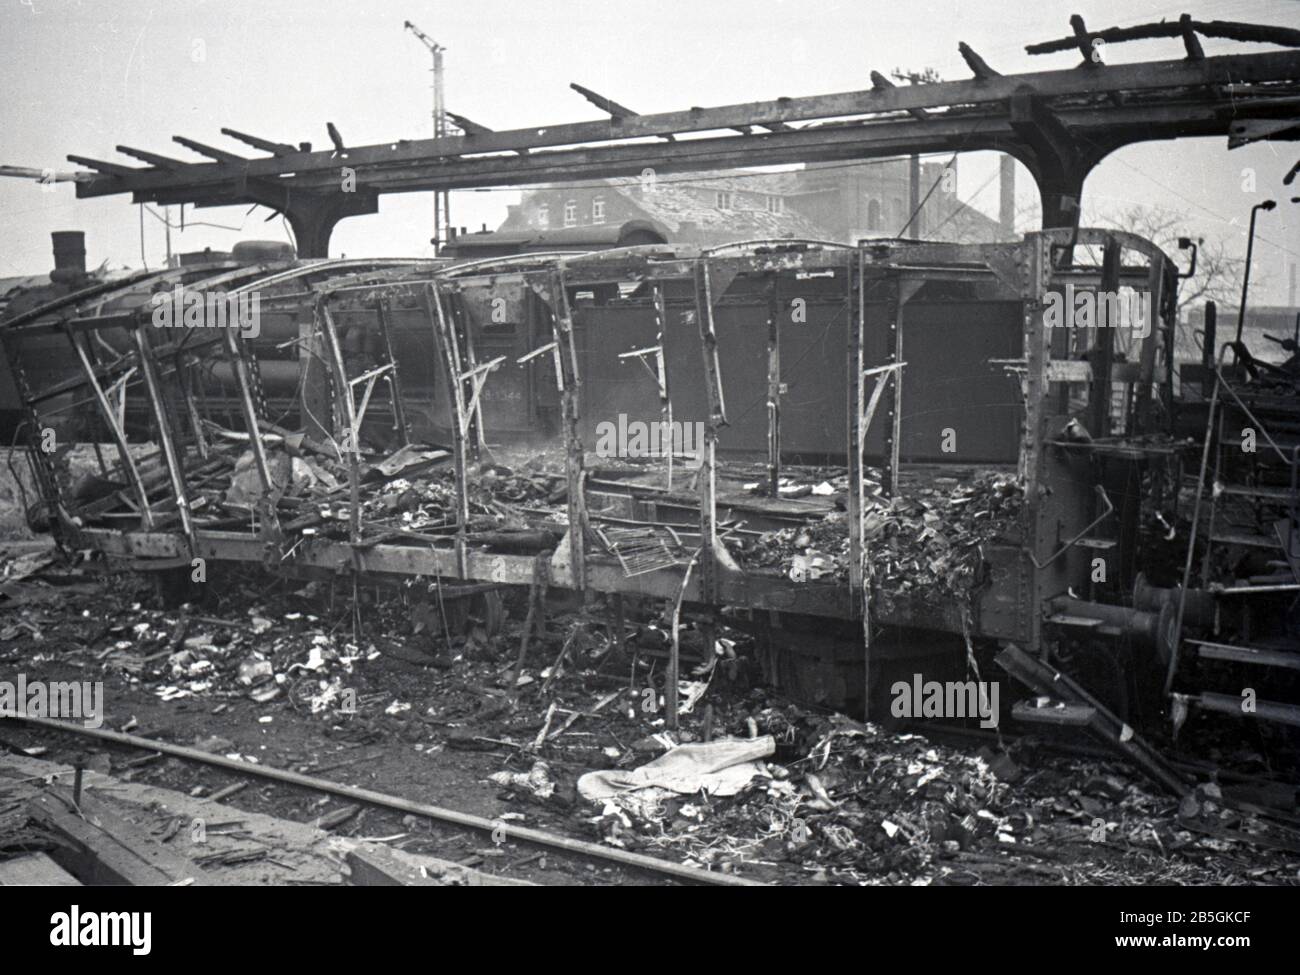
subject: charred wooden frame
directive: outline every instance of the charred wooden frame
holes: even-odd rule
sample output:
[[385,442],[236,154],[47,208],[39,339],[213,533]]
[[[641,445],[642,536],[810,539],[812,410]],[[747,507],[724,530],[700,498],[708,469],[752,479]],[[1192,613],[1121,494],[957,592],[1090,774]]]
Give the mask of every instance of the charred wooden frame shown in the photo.
[[[1300,91],[1300,51],[1204,57],[1196,33],[1295,46],[1295,30],[1188,21],[1095,33],[1077,26],[1071,38],[1040,47],[1044,51],[1082,47],[1090,52],[1082,66],[1002,76],[963,44],[961,50],[974,75],[971,79],[897,87],[876,85],[860,91],[640,115],[592,92],[596,105],[616,112],[608,120],[495,131],[474,123],[458,135],[321,151],[226,129],[222,132],[269,155],[253,159],[176,135],[173,140],[208,159],[195,163],[121,145],[117,150],[149,165],[138,168],[72,154],[68,158],[88,170],[74,174],[79,198],[129,193],[134,201],[207,206],[256,203],[283,213],[293,227],[301,256],[325,257],[334,225],[346,216],[376,213],[379,195],[637,175],[648,166],[661,173],[799,162],[866,159],[935,152],[994,150],[1011,153],[1031,171],[1041,191],[1044,227],[1077,226],[1083,182],[1105,156],[1126,144],[1194,135],[1228,135],[1231,146],[1258,139],[1287,138],[1297,125],[1294,96]],[[1109,66],[1092,56],[1094,41],[1181,36],[1188,54],[1182,59]]]
[[[544,580],[551,588],[688,603],[707,613],[771,614],[840,622],[859,629],[864,689],[875,671],[873,626],[963,634],[965,609],[895,600],[889,609],[873,603],[869,552],[863,538],[866,453],[878,459],[881,494],[906,498],[907,431],[902,376],[908,374],[922,328],[964,328],[962,312],[949,323],[915,314],[926,292],[990,295],[1019,337],[1019,356],[986,358],[983,370],[1007,370],[1022,395],[1020,444],[1013,457],[1026,492],[1018,538],[990,545],[984,556],[992,573],[969,607],[972,637],[1023,645],[1046,658],[1067,618],[1052,602],[1071,590],[1086,592],[1091,533],[1111,530],[1109,503],[1093,470],[1108,457],[1153,462],[1168,452],[1149,402],[1165,393],[1170,323],[1154,322],[1133,363],[1088,361],[1045,321],[1045,296],[1068,281],[1086,289],[1120,284],[1149,290],[1162,315],[1178,270],[1151,242],[1121,232],[1082,229],[1036,233],[1013,245],[874,243],[855,248],[767,243],[718,254],[698,254],[659,247],[578,257],[507,259],[472,266],[387,262],[323,262],[282,269],[206,272],[228,294],[258,292],[274,314],[294,316],[289,335],[308,334],[328,365],[328,377],[301,357],[299,402],[322,401],[348,472],[346,539],[301,533],[313,506],[282,498],[266,449],[286,432],[271,419],[255,381],[260,352],[231,328],[218,338],[191,329],[156,344],[140,310],[154,287],[168,288],[176,275],[136,279],[119,296],[127,310],[87,315],[85,294],[0,325],[6,353],[23,373],[22,392],[37,431],[53,398],[86,388],[122,457],[116,470],[130,489],[138,529],[95,524],[105,502],[74,502],[56,475],[41,482],[59,539],[144,569],[182,565],[191,558],[262,563],[284,574],[344,573],[378,581],[422,576],[480,584],[529,586],[544,552]],[[848,579],[801,581],[739,565],[719,524],[735,531],[734,499],[719,496],[720,440],[728,434],[727,364],[746,350],[725,346],[717,318],[732,293],[750,295],[755,353],[770,344],[774,282],[782,277],[819,282],[826,300],[844,313],[842,348],[848,363],[842,403],[848,476]],[[470,350],[484,333],[468,302],[475,291],[510,296],[534,318],[517,329],[525,369],[552,363],[561,402],[559,436],[564,446],[567,524],[548,539],[546,530],[475,532],[470,515],[471,438],[494,432],[479,408],[485,391],[519,379],[499,367],[505,355],[477,365]],[[689,506],[679,492],[641,500],[588,470],[582,423],[598,408],[582,371],[600,370],[591,343],[602,293],[639,296],[647,327],[659,338],[658,375],[648,414],[658,423],[674,415],[667,391],[694,387],[702,394],[703,458]],[[455,516],[448,533],[402,539],[363,518],[363,423],[377,405],[367,394],[359,409],[353,390],[390,381],[394,424],[377,423],[399,445],[418,443],[410,417],[444,409],[454,468]],[[193,517],[199,490],[222,462],[202,436],[217,408],[240,422],[263,494],[256,520],[240,524]],[[695,554],[699,572],[684,574],[685,563],[632,576],[592,539],[591,524],[611,513],[590,501],[620,501],[637,523],[666,524]],[[1063,431],[1076,412],[1069,395],[1123,383],[1133,405],[1122,433],[1089,444],[1070,442]],[[61,333],[73,342],[79,379],[33,384],[32,339]],[[140,365],[145,397],[135,396],[125,426],[101,386],[126,365]],[[116,364],[96,365],[88,351],[90,336],[114,330],[131,334]],[[226,357],[235,388],[223,408],[203,392],[204,369]],[[132,459],[130,437],[143,425],[164,463],[146,475]],[[343,312],[370,316],[347,331],[373,337],[375,365],[346,341],[336,319]],[[767,494],[782,457],[770,444],[799,447],[769,430],[764,446]],[[704,380],[672,375],[685,340]],[[395,321],[419,324],[420,352],[399,347],[409,336]],[[866,449],[876,416],[884,416],[882,449]],[[906,395],[922,405],[934,391],[914,380]],[[403,373],[434,362],[432,385]],[[50,463],[33,435],[28,448],[37,467]],[[772,393],[771,355],[763,363],[763,398]],[[1076,263],[1076,254],[1089,249],[1104,256],[1099,264]],[[669,523],[656,513],[671,502],[684,517]],[[186,286],[203,289],[205,274],[194,271]],[[1132,626],[1146,634],[1153,623],[1144,616]],[[690,316],[670,329],[671,314]]]

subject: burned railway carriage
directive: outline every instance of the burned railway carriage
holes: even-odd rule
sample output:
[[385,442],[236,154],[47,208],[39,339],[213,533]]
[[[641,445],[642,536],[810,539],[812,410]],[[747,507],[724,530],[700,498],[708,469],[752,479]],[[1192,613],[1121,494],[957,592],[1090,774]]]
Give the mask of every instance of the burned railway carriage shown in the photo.
[[[275,573],[435,580],[447,597],[511,585],[583,590],[620,620],[630,606],[683,607],[711,647],[714,620],[750,634],[767,677],[796,696],[885,717],[890,685],[913,674],[958,679],[989,656],[1031,691],[1015,716],[1126,737],[1122,723],[1207,710],[1294,723],[1297,589],[1295,399],[1211,359],[1204,388],[1176,396],[1171,355],[1178,270],[1151,242],[1119,232],[1037,232],[1014,244],[863,243],[859,248],[781,241],[694,253],[670,244],[576,255],[524,255],[467,263],[351,260],[173,269],[81,293],[4,324],[4,345],[29,411],[29,455],[43,494],[31,517],[65,543],[150,569],[188,569],[192,559],[258,563]],[[1227,459],[1237,428],[1251,422],[1275,452]],[[186,318],[186,293],[229,298],[225,327],[209,327],[210,302]],[[1258,707],[1242,712],[1242,688],[1258,694]]]

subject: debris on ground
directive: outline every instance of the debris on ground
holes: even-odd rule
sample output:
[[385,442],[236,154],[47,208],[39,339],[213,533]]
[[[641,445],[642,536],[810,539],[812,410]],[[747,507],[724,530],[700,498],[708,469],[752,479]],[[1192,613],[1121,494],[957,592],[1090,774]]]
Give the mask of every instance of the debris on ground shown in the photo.
[[[671,644],[666,613],[628,613],[618,642],[606,615],[557,602],[535,620],[531,651],[516,670],[525,607],[522,593],[506,600],[490,627],[485,603],[439,604],[433,583],[415,582],[384,591],[324,581],[294,585],[236,576],[219,579],[206,603],[166,608],[146,583],[76,560],[51,563],[22,580],[37,591],[89,587],[95,611],[66,598],[0,602],[0,660],[9,668],[106,681],[107,727],[164,730],[171,739],[253,762],[371,777],[380,766],[398,782],[450,776],[452,795],[475,797],[482,813],[679,862],[785,883],[883,884],[1050,883],[1300,883],[1300,833],[1209,779],[1183,802],[1155,791],[1137,770],[1112,757],[1064,757],[1032,737],[959,748],[945,742],[941,727],[932,738],[796,704],[762,683],[748,634],[721,624],[709,654],[699,616],[682,614],[679,725],[669,728],[664,709],[665,668]],[[113,771],[209,796],[231,782],[207,780],[175,762],[133,757]],[[312,807],[278,811],[352,833],[363,817],[346,809]],[[1238,766],[1255,776],[1269,770],[1243,757]],[[244,789],[231,801],[261,801],[256,789]],[[274,728],[270,753],[255,742]],[[343,754],[317,754],[320,741]],[[50,745],[34,738],[13,748]]]
[[[888,613],[895,599],[913,597],[938,604],[955,597],[965,598],[980,580],[984,561],[982,546],[1015,536],[1024,491],[1015,477],[1004,474],[982,474],[963,484],[949,483],[953,478],[936,478],[930,486],[910,489],[904,498],[869,500],[864,516],[864,544],[870,562],[873,584],[873,604]],[[846,582],[849,572],[847,513],[836,509],[815,522],[766,533],[742,554],[746,565],[775,567],[796,582],[825,579]]]

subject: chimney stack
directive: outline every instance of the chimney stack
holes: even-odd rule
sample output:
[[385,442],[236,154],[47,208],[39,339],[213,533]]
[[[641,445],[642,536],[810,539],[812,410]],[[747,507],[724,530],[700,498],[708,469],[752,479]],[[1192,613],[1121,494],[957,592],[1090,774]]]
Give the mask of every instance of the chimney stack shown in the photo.
[[1015,238],[1015,160],[1011,156],[1004,154],[1000,158],[1000,175],[999,222],[1003,232],[1007,239]]

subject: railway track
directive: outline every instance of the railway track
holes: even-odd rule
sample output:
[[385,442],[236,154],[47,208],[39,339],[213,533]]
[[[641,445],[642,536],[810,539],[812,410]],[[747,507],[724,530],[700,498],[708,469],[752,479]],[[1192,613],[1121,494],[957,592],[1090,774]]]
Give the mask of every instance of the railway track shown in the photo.
[[704,870],[641,854],[484,817],[284,769],[258,765],[189,747],[105,729],[87,728],[77,724],[49,718],[25,716],[4,716],[9,720],[82,738],[88,738],[128,748],[159,753],[186,761],[227,770],[241,775],[335,796],[359,803],[423,818],[441,825],[491,835],[497,841],[509,840],[578,860],[594,861],[694,885],[717,886],[769,886],[747,878]]

